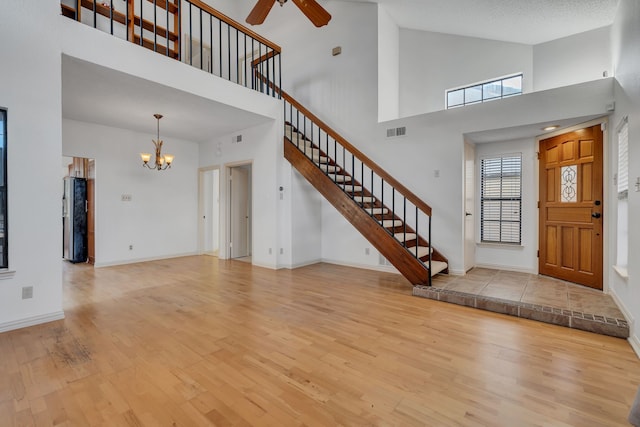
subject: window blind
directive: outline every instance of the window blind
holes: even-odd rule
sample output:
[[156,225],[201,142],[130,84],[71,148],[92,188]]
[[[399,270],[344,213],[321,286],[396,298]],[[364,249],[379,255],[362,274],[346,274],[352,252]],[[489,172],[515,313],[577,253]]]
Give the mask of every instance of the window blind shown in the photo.
[[617,182],[618,198],[625,199],[628,197],[629,180],[628,173],[629,166],[628,145],[628,121],[625,119],[620,127],[618,131],[618,175]]
[[521,244],[521,210],[522,206],[521,183],[522,155],[504,155],[497,157],[481,159],[481,242]]

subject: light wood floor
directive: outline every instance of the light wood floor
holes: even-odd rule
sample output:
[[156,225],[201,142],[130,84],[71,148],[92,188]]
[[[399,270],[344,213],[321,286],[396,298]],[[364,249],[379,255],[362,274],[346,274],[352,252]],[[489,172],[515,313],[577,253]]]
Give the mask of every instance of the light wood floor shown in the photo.
[[411,287],[400,276],[322,264],[291,271],[272,271],[237,262],[202,256],[99,269],[65,265],[66,320],[0,334],[0,426],[244,426],[248,425],[291,426],[381,425],[388,426],[622,426],[640,380],[640,363],[625,340],[539,323],[411,296]]

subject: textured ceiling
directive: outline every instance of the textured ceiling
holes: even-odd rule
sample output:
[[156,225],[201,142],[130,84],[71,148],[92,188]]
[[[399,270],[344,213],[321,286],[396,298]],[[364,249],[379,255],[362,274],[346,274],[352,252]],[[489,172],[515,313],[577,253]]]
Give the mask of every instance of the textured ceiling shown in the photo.
[[[618,0],[341,0],[345,1],[367,1],[383,5],[399,26],[405,28],[453,34],[528,44],[537,44],[609,25],[613,22]],[[329,9],[331,3],[324,3]]]

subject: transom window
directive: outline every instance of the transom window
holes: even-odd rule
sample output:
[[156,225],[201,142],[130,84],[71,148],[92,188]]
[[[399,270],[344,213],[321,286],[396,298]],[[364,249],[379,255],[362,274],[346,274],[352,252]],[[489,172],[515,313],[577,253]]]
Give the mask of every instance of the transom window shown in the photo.
[[451,89],[446,91],[446,97],[447,109],[508,97],[522,94],[522,81],[523,75],[521,73],[501,78],[478,83],[460,88]]
[[480,179],[481,185],[481,241],[491,243],[521,244],[521,219],[522,201],[521,186],[522,164],[522,155],[518,153],[481,159],[481,175]]

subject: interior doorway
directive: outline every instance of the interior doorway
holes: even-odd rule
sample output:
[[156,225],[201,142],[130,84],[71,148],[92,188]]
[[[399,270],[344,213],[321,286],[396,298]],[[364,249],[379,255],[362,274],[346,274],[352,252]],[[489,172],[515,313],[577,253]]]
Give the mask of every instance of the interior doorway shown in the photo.
[[220,235],[219,231],[220,215],[220,202],[219,204],[220,189],[219,168],[213,168],[199,169],[199,237],[199,252],[206,255],[215,256],[219,256],[219,247]]
[[236,165],[228,168],[228,195],[229,217],[227,222],[229,233],[229,250],[230,258],[245,258],[251,256],[252,238],[252,231],[251,227],[252,219],[252,190],[251,186],[252,176],[252,168],[250,163],[248,164]]
[[539,183],[540,193],[539,238],[539,273],[603,290],[603,211],[603,132],[601,124],[570,132],[540,141]]
[[62,157],[63,192],[62,200],[63,242],[63,258],[74,262],[86,262],[93,265],[96,259],[95,252],[95,160],[90,158],[72,157]]

